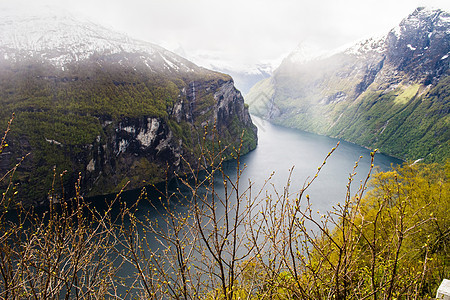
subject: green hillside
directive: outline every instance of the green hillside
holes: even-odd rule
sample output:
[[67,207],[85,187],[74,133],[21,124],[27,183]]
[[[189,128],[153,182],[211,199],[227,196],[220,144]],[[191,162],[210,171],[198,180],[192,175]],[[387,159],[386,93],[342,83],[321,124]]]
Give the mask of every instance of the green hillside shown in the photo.
[[370,39],[359,43],[343,51],[307,61],[296,61],[296,52],[287,57],[271,77],[256,84],[245,98],[252,113],[281,125],[347,140],[369,148],[378,148],[383,152],[407,160],[445,161],[450,155],[449,139],[450,135],[450,71],[449,67],[450,31],[449,13],[439,10],[427,10],[419,8],[401,22],[398,31],[393,30],[379,40]]
[[[228,75],[202,70],[197,72],[174,74],[153,72],[143,65],[137,68],[103,62],[88,62],[66,66],[64,70],[32,60],[14,64],[3,63],[0,69],[0,123],[5,125],[14,112],[15,118],[9,138],[9,146],[3,156],[2,169],[11,168],[20,157],[30,153],[16,174],[16,181],[20,196],[25,202],[44,201],[52,187],[54,166],[57,176],[67,170],[63,180],[69,195],[73,193],[73,184],[81,171],[86,194],[91,195],[105,194],[119,191],[126,182],[130,180],[129,189],[166,180],[166,168],[171,174],[182,167],[174,163],[180,161],[180,154],[190,162],[194,159],[199,139],[203,134],[205,124],[213,126],[216,119],[218,123],[218,131],[225,144],[238,145],[241,132],[245,132],[244,153],[256,147],[256,136],[254,125],[239,118],[246,114],[242,99],[237,101],[231,100],[229,110],[237,110],[235,115],[229,116],[226,110],[218,119],[216,94],[225,86],[233,83]],[[151,145],[144,148],[136,138],[150,132],[147,127],[151,125],[149,119],[159,125]],[[189,89],[195,83],[198,87],[194,99],[190,99]],[[120,143],[126,143],[128,148],[122,154],[118,149]],[[95,170],[88,171],[91,160],[95,165]]]

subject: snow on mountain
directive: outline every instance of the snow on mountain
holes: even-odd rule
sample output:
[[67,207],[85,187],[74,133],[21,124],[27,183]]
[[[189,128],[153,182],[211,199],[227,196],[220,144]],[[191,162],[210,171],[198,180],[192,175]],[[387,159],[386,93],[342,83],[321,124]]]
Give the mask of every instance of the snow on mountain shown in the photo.
[[[411,35],[411,32],[419,31],[423,32],[424,30],[428,31],[428,40],[435,34],[446,35],[450,34],[450,14],[439,9],[426,7],[420,7],[395,27],[386,35],[367,38],[342,46],[330,51],[326,51],[310,43],[306,42],[300,43],[298,47],[287,56],[283,63],[302,64],[315,60],[319,60],[327,58],[337,54],[343,53],[347,55],[363,56],[370,54],[384,54],[387,50],[389,46],[389,37],[394,37],[398,40],[405,38],[405,35]],[[406,46],[409,50],[414,51],[418,49],[417,45],[407,44]]]
[[383,37],[373,37],[368,39],[360,40],[350,47],[346,48],[344,51],[344,53],[352,55],[356,55],[358,56],[373,52],[378,53],[383,53],[386,49],[386,36],[381,36]]
[[360,40],[356,42],[350,43],[331,50],[324,50],[314,44],[307,42],[303,42],[298,45],[296,49],[289,54],[284,61],[284,63],[294,64],[299,65],[307,63],[312,61],[325,59],[337,54],[343,53],[349,55],[354,55],[358,56],[365,55],[369,53],[383,53],[386,49],[385,40],[386,42],[386,36],[382,36],[378,37],[373,37]]
[[328,52],[321,49],[319,47],[312,43],[306,42],[301,42],[294,51],[292,51],[286,59],[292,63],[298,64],[302,64],[312,60],[323,58],[324,56],[328,56],[329,54]]
[[[361,55],[371,52],[384,53],[392,42],[390,39],[399,40],[406,39],[410,40],[418,32],[422,33],[427,32],[427,36],[422,36],[429,42],[434,34],[445,35],[450,34],[450,14],[439,9],[426,7],[420,7],[406,18],[402,20],[400,24],[394,27],[387,35],[379,37],[375,37],[356,42],[353,46],[349,47],[344,51],[346,54]],[[412,51],[423,49],[417,46],[410,43],[406,43],[406,48]],[[424,45],[424,50],[428,50],[428,46]]]
[[434,31],[439,30],[439,28],[446,28],[446,33],[450,35],[450,28],[449,30],[450,20],[450,14],[447,13],[439,9],[428,7],[420,7],[409,16],[403,20],[400,24],[393,28],[390,33],[399,38],[406,33],[411,31],[411,29],[423,28],[427,28],[430,33]]
[[165,69],[171,71],[178,71],[191,72],[198,67],[177,55],[154,44],[134,39],[126,35],[101,26],[81,16],[76,16],[63,10],[45,6],[38,9],[31,9],[11,7],[1,7],[0,12],[0,57],[9,60],[16,60],[28,57],[39,58],[50,63],[55,66],[63,67],[70,63],[85,60],[95,55],[108,55],[122,53],[135,53],[140,54],[144,64],[151,68]]

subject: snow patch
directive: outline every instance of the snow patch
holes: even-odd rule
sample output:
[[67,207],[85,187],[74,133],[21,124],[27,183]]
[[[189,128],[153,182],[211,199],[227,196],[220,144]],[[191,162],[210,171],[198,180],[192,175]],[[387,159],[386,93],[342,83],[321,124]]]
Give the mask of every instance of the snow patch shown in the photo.
[[447,54],[445,55],[440,59],[443,60],[449,57],[449,55]]
[[400,25],[398,25],[392,29],[391,31],[392,35],[393,33],[397,38],[401,36],[401,29]]
[[351,47],[347,47],[344,51],[344,53],[352,55],[363,55],[369,53],[383,53],[386,49],[386,36],[383,36],[379,37],[375,37],[367,39],[364,39],[357,42],[352,46]]
[[167,59],[166,57],[162,56],[161,56],[166,64],[171,68],[177,70],[178,72],[179,68],[179,67]]
[[417,49],[418,48],[414,47],[410,44],[408,44],[407,47],[411,50],[413,51]]

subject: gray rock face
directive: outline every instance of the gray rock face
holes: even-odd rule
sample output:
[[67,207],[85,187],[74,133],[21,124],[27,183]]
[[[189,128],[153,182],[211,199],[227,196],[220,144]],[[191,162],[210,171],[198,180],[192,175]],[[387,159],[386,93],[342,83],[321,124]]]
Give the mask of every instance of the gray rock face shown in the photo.
[[386,38],[386,57],[389,63],[396,67],[398,70],[409,74],[413,80],[420,80],[425,77],[427,82],[424,84],[434,84],[439,80],[441,76],[447,73],[449,68],[449,60],[448,56],[450,49],[450,14],[441,10],[431,10],[423,7],[417,9],[388,34]]
[[[224,121],[231,118],[235,117],[243,122],[244,126],[251,126],[252,122],[248,110],[242,105],[241,105],[243,98],[241,94],[235,87],[232,81],[228,81],[221,85],[214,94],[214,98],[217,103],[214,110],[214,119],[219,121],[219,127],[228,125]],[[256,127],[252,129],[256,134]]]
[[[88,151],[84,154],[85,158],[80,161],[85,167],[83,174],[85,190],[91,195],[102,194],[115,191],[126,177],[130,181],[129,188],[136,188],[142,186],[144,181],[154,183],[164,180],[164,166],[169,171],[179,171],[181,158],[184,150],[182,140],[175,137],[164,119],[157,118],[125,118],[117,123],[110,123],[103,128],[105,133],[103,141],[100,137],[92,144],[87,147]],[[156,168],[161,168],[161,172],[153,172],[156,170],[150,170],[152,166]]]
[[[160,182],[172,177],[177,173],[185,171],[183,167],[182,159],[187,161],[194,165],[197,161],[196,152],[197,144],[202,137],[204,126],[215,127],[224,145],[230,144],[239,145],[242,130],[250,137],[250,141],[243,141],[242,155],[254,149],[256,145],[256,128],[253,124],[240,92],[235,89],[232,79],[225,81],[197,81],[190,83],[189,87],[180,92],[180,98],[173,106],[168,119],[151,117],[132,118],[128,117],[123,118],[118,122],[104,122],[105,142],[99,137],[89,148],[86,158],[82,163],[85,167],[84,178],[85,190],[90,195],[102,194],[117,191],[127,178],[130,182],[127,189],[138,188],[146,184]],[[189,134],[183,136],[167,123],[174,121],[188,129]],[[210,93],[212,104],[200,106],[203,99],[202,91]]]

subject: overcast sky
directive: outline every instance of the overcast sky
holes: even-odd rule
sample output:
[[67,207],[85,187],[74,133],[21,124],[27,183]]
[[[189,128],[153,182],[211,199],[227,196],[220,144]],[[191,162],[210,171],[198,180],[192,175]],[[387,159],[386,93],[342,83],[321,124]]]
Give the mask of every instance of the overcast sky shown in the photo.
[[170,50],[174,50],[182,46],[188,58],[201,65],[220,64],[236,68],[250,67],[260,63],[277,63],[301,42],[314,43],[323,48],[332,49],[362,38],[386,33],[419,6],[429,6],[441,8],[450,11],[450,0],[444,0],[277,0],[106,0],[32,0],[48,4],[56,4],[70,11],[80,12],[95,21],[140,39],[158,44]]

